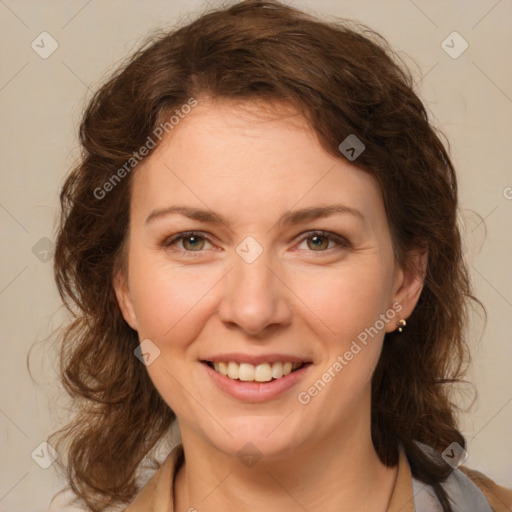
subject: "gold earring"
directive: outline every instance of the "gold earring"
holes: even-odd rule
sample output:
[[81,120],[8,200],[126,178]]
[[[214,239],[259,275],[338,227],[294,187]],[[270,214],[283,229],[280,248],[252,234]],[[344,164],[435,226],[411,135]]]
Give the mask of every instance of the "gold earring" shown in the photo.
[[403,330],[405,327],[407,323],[405,319],[400,319],[398,322],[398,332],[403,332]]

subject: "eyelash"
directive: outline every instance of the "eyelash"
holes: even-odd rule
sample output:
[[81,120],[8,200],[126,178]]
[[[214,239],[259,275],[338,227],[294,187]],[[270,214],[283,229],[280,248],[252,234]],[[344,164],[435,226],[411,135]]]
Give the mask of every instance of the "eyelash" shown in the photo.
[[[350,245],[348,241],[343,237],[334,233],[320,230],[315,230],[303,234],[299,241],[299,244],[308,239],[317,236],[325,238],[338,244],[338,248],[348,248]],[[188,231],[186,232],[182,232],[164,240],[163,246],[167,248],[172,246],[175,243],[181,240],[194,236],[201,238],[211,243],[213,243],[210,237],[199,231]],[[184,249],[178,249],[179,252],[189,255],[199,255],[205,250],[192,251]],[[310,250],[310,252],[317,253],[327,253],[336,247],[332,247],[328,249],[317,251]]]

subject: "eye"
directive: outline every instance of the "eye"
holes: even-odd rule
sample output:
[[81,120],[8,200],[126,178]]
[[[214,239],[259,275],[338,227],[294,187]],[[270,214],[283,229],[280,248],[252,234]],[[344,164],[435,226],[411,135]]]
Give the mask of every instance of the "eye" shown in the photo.
[[314,252],[325,252],[333,248],[333,244],[339,248],[348,247],[349,245],[348,241],[342,237],[333,233],[321,231],[308,232],[301,240],[301,243],[306,242],[308,249]]
[[[349,242],[343,237],[334,233],[322,231],[313,231],[305,234],[301,239],[300,244],[306,242],[307,248],[306,250],[310,250],[314,252],[326,252],[334,248],[345,248],[350,246]],[[163,246],[167,248],[175,246],[178,251],[189,253],[201,253],[205,248],[205,244],[211,244],[210,238],[203,233],[194,231],[190,231],[177,234],[163,241]]]
[[204,235],[198,232],[191,231],[178,234],[164,241],[164,247],[171,247],[177,243],[181,242],[181,247],[178,247],[178,249],[186,252],[201,252],[205,245],[205,243],[210,243],[209,239]]

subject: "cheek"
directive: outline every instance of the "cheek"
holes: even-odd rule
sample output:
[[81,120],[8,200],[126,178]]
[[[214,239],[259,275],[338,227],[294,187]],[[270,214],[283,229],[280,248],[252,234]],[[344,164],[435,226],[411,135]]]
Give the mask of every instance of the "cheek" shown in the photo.
[[374,325],[378,319],[380,314],[384,313],[389,304],[387,269],[377,261],[348,265],[336,269],[331,269],[321,272],[317,270],[309,274],[303,274],[295,278],[297,294],[322,324],[324,329],[331,339],[336,338],[341,347],[350,342],[366,329]]
[[378,264],[369,264],[363,265],[352,265],[334,272],[319,274],[303,279],[300,294],[305,297],[304,301],[314,314],[310,315],[314,322],[315,318],[322,320],[315,336],[322,346],[323,357],[316,372],[301,389],[298,398],[304,413],[310,417],[322,417],[326,425],[339,424],[348,418],[357,416],[355,411],[362,407],[369,407],[371,379],[380,356],[384,334],[384,323],[379,316],[385,312],[389,301],[385,267]]
[[193,339],[201,327],[200,317],[204,316],[206,309],[210,309],[214,296],[216,283],[223,274],[215,270],[207,272],[201,272],[191,267],[177,269],[159,261],[134,254],[130,261],[130,286],[134,300],[134,306],[139,328],[139,337],[150,339],[160,346],[168,345],[171,339],[173,347],[180,347],[180,340]]

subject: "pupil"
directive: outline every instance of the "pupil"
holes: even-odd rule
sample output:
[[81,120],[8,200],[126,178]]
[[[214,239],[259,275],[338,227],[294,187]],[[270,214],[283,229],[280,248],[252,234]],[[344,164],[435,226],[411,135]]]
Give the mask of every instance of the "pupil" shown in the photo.
[[311,238],[314,246],[315,247],[317,248],[322,247],[325,237],[318,235],[316,235]]
[[185,239],[187,244],[192,247],[197,247],[200,241],[198,236],[194,235],[190,235]]

